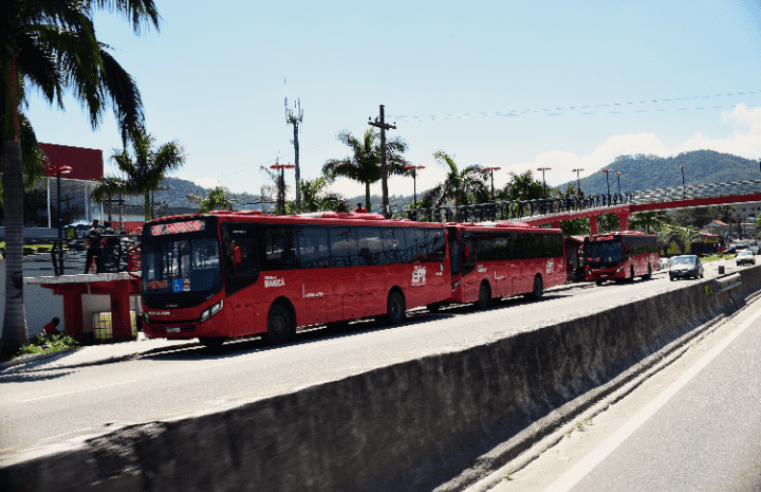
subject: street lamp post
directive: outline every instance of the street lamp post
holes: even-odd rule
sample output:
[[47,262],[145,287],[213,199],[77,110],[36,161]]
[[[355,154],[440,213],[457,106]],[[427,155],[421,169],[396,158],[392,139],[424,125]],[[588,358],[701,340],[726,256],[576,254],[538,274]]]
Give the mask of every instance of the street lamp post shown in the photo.
[[421,165],[420,166],[406,165],[405,164],[405,169],[414,171],[413,172],[413,191],[414,203],[415,209],[417,204],[416,197],[416,170],[419,169],[423,169],[426,167]]
[[483,171],[489,171],[491,174],[491,180],[492,188],[491,201],[494,202],[495,200],[494,194],[495,196],[494,180],[493,175],[495,170],[496,171],[501,170],[501,167],[488,167],[483,169],[485,170]]
[[542,168],[537,168],[537,171],[542,171],[543,182],[545,191],[545,196],[547,193],[547,187],[545,177],[545,171],[548,171],[552,169],[548,167],[540,167]]
[[608,175],[609,177],[609,173],[614,172],[612,169],[603,169],[602,172],[606,173],[607,193],[607,201],[609,205],[610,203],[610,197],[609,180]]
[[620,178],[620,177],[622,173],[620,172],[616,172],[615,175],[617,176],[618,182],[618,187],[619,195],[621,195]]
[[61,174],[67,174],[72,171],[72,167],[63,165],[59,166],[48,168],[49,173],[55,174],[57,177],[57,212],[58,218],[57,222],[58,228],[58,240],[63,239],[62,230],[61,202]]
[[576,168],[578,169],[573,169],[572,172],[576,172],[577,174],[577,195],[579,195],[581,190],[580,189],[580,182],[579,173],[585,169],[581,168]]
[[682,175],[683,185],[683,199],[686,199],[686,187],[685,183],[684,166],[682,165],[680,165]]
[[269,167],[280,171],[280,178],[278,184],[278,200],[281,213],[285,215],[285,198],[284,175],[284,169],[292,169],[297,167],[293,164],[274,164]]

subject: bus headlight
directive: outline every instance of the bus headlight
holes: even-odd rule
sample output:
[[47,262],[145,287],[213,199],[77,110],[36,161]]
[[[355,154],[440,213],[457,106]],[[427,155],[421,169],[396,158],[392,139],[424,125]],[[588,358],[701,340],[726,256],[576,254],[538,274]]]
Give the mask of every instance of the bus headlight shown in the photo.
[[202,312],[201,317],[201,322],[202,322],[209,318],[220,311],[223,306],[223,300],[220,300],[219,302],[207,309]]
[[148,311],[144,311],[143,314],[143,320],[144,324],[149,325],[149,316],[147,312]]

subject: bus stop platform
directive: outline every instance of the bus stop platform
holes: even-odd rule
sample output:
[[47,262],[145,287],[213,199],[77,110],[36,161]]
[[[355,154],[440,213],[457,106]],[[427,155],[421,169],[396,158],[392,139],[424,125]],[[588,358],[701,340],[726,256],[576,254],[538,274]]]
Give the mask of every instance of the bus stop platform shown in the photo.
[[108,273],[50,276],[24,278],[24,285],[39,285],[45,288],[52,289],[54,294],[63,296],[65,332],[81,343],[85,342],[82,296],[86,294],[97,294],[110,296],[110,305],[113,341],[122,341],[134,339],[132,328],[130,310],[130,295],[140,295],[140,283],[138,277],[123,272],[121,273]]

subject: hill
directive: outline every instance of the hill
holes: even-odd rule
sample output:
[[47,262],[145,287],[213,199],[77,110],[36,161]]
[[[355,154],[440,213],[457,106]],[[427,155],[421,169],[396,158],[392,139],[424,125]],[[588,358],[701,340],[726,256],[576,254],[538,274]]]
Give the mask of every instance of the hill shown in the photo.
[[[700,150],[682,153],[676,156],[665,158],[653,155],[636,154],[619,156],[605,168],[614,170],[609,176],[611,193],[618,192],[618,182],[615,172],[620,172],[621,192],[682,186],[682,170],[679,166],[684,166],[685,185],[692,185],[752,180],[761,178],[758,162],[729,154],[716,152],[711,150]],[[603,194],[607,192],[606,175],[598,170],[592,175],[580,180],[581,189],[585,194],[596,193]],[[560,190],[565,190],[568,184],[577,185],[574,179],[559,186]]]

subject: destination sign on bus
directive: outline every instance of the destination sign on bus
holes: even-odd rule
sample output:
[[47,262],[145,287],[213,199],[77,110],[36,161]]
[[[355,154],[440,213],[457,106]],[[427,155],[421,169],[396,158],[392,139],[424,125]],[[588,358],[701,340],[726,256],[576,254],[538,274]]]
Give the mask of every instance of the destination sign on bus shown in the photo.
[[199,220],[195,220],[191,221],[186,221],[164,224],[155,225],[151,226],[151,234],[154,236],[158,236],[172,234],[201,231],[204,230],[205,225],[205,221]]

